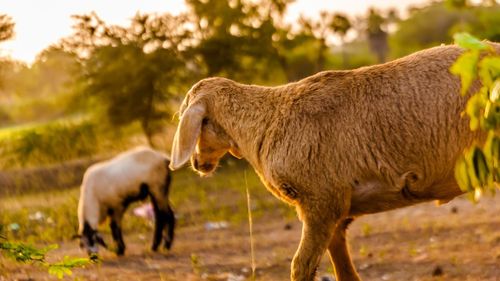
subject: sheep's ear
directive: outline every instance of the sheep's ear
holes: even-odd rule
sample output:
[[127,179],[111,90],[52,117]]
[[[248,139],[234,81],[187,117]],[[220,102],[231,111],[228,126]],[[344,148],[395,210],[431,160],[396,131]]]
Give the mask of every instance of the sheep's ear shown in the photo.
[[178,169],[188,161],[194,150],[201,131],[202,120],[205,115],[206,110],[204,105],[200,103],[197,103],[190,106],[184,111],[176,131],[173,142],[171,160],[169,167],[173,170]]

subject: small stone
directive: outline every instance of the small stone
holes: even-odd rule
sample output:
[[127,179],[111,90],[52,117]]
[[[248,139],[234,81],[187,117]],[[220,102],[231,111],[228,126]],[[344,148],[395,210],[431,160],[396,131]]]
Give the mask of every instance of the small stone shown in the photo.
[[288,224],[285,224],[284,229],[287,230],[291,230],[292,229],[292,225],[290,223],[286,223]]
[[442,268],[440,267],[442,266],[437,265],[434,269],[432,273],[432,276],[442,276],[443,274],[444,273]]
[[458,208],[455,206],[453,206],[450,211],[452,211],[450,212],[454,214],[458,213]]

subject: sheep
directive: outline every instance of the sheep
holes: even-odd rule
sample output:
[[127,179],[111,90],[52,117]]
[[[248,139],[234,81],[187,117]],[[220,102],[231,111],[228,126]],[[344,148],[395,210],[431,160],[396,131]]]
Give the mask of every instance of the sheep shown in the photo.
[[170,249],[174,238],[175,216],[168,199],[171,177],[168,167],[170,162],[169,157],[148,147],[136,147],[109,160],[95,164],[89,167],[84,174],[80,192],[78,211],[79,228],[77,236],[80,237],[80,246],[86,248],[90,256],[98,253],[98,243],[107,249],[107,245],[97,231],[98,225],[103,223],[108,216],[110,220],[110,227],[113,239],[116,244],[116,255],[123,255],[125,251],[125,245],[122,235],[121,224],[123,215],[130,203],[150,197],[153,206],[155,217],[155,225],[152,250],[157,251],[162,239],[162,234],[165,230],[164,242],[165,248]]
[[[446,202],[463,193],[454,179],[454,165],[461,152],[476,140],[485,138],[482,133],[470,131],[467,119],[461,117],[467,98],[460,95],[460,80],[448,72],[449,68],[464,50],[456,46],[450,45],[427,49],[388,63],[346,71],[324,71],[301,80],[277,87],[268,87],[241,84],[226,78],[215,77],[201,80],[190,89],[180,107],[180,120],[173,140],[170,169],[174,170],[179,168],[191,158],[192,167],[201,175],[211,174],[226,151],[238,158],[246,158],[268,190],[278,198],[295,206],[299,217],[303,224],[301,241],[291,264],[291,280],[312,280],[323,253],[328,250],[337,281],[361,280],[351,260],[346,240],[346,228],[353,219],[362,215],[385,211],[431,200]],[[493,44],[499,53],[500,44]]]

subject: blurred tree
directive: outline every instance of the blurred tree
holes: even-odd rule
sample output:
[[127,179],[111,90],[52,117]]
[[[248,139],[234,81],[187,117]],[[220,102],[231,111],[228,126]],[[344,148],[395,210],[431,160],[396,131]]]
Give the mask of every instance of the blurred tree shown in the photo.
[[392,34],[390,39],[392,55],[398,57],[414,52],[418,50],[434,46],[444,43],[452,43],[452,36],[455,32],[462,31],[466,31],[482,39],[488,39],[494,41],[500,41],[500,6],[496,3],[484,2],[474,5],[466,1],[448,1],[446,2],[434,2],[424,7],[412,9],[408,18],[399,22],[396,33]]
[[285,69],[288,64],[284,53],[288,42],[288,27],[283,22],[283,17],[287,7],[291,0],[230,1],[203,0],[188,0],[187,2],[197,26],[195,36],[198,42],[195,47],[196,52],[201,58],[207,69],[207,76],[219,75],[249,82],[260,79],[268,80],[268,72],[262,70],[279,67]]
[[[315,20],[303,17],[299,18],[299,22],[301,30],[302,36],[311,38],[317,42],[318,47],[315,71],[320,71],[325,69],[325,64],[327,56],[327,51],[329,50],[329,46],[328,42],[331,37],[337,35],[341,41],[342,45],[345,44],[344,40],[345,36],[352,26],[349,19],[343,14],[327,12],[328,11],[321,11],[319,19]],[[343,51],[343,66],[345,67],[347,63],[346,55]]]
[[151,139],[154,133],[158,130],[161,120],[172,113],[167,104],[168,99],[182,92],[178,89],[185,85],[181,82],[189,78],[187,73],[196,74],[188,68],[189,61],[184,58],[183,54],[188,48],[187,41],[189,32],[185,25],[186,19],[185,15],[174,16],[167,14],[157,16],[141,14],[136,14],[128,28],[106,24],[94,13],[87,15],[75,16],[75,33],[61,42],[60,48],[71,50],[79,55],[83,60],[83,71],[81,77],[81,91],[85,96],[97,98],[98,103],[104,106],[104,113],[107,120],[114,126],[124,126],[138,120],[149,143],[153,146]]
[[[0,14],[0,43],[9,39],[11,39],[14,35],[14,30],[15,24],[10,16],[9,16],[5,14]],[[3,86],[4,82],[4,73],[6,65],[6,64],[10,63],[6,60],[2,58],[0,58],[0,90]],[[4,115],[2,114],[0,113],[0,115]]]
[[347,61],[347,55],[344,48],[345,43],[345,37],[348,31],[351,29],[352,25],[350,21],[347,17],[348,16],[338,13],[334,14],[330,25],[332,29],[339,37],[341,41],[341,42],[342,64],[344,68],[347,67],[348,62]]
[[15,24],[10,16],[9,16],[5,14],[0,14],[0,42],[3,41],[10,39],[14,36],[14,30]]
[[376,54],[379,63],[385,62],[389,51],[388,40],[388,33],[384,30],[384,26],[386,23],[386,19],[379,12],[372,8],[371,8],[368,13],[366,25],[366,31],[371,50]]
[[0,125],[12,125],[27,122],[38,122],[56,119],[60,117],[66,113],[66,105],[69,98],[72,94],[75,83],[75,77],[80,68],[80,64],[74,55],[51,47],[49,47],[38,55],[33,64],[29,66],[23,62],[7,59],[2,62],[2,66],[0,74],[4,81],[3,86],[0,90],[0,99],[1,103],[0,108]]
[[446,0],[445,3],[450,7],[459,9],[463,9],[468,7],[468,1],[466,0]]

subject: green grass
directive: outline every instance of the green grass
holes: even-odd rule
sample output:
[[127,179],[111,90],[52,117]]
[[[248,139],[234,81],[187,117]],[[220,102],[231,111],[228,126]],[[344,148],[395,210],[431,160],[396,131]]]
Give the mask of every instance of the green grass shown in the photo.
[[[202,224],[208,221],[226,221],[236,224],[245,223],[247,219],[247,208],[245,188],[245,170],[252,203],[252,214],[254,219],[259,217],[269,209],[275,209],[286,218],[295,217],[295,212],[293,208],[280,202],[267,191],[251,168],[243,162],[229,159],[218,170],[212,177],[201,178],[188,168],[183,169],[174,173],[171,187],[170,196],[180,227],[195,224]],[[77,208],[80,189],[76,188],[10,197],[0,199],[0,224],[4,226],[4,231],[8,239],[23,241],[35,244],[43,244],[66,241],[77,231]],[[134,231],[149,235],[153,227],[152,223],[140,218],[131,215],[131,211],[138,203],[130,207],[124,219],[124,232]],[[14,223],[19,225],[19,230],[11,230],[8,226]],[[109,233],[107,223],[100,228],[102,232]],[[43,216],[36,217],[37,212]]]

